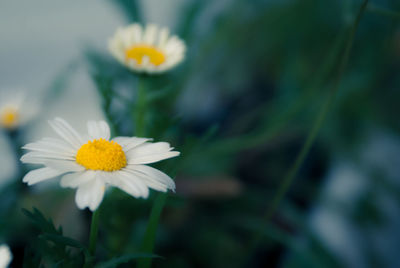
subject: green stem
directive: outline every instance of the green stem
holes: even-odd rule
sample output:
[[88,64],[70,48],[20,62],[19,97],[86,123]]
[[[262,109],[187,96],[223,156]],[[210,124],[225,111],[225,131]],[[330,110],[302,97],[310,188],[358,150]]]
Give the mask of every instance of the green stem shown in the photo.
[[[147,253],[151,253],[153,252],[156,234],[157,229],[160,217],[166,201],[168,194],[166,193],[159,193],[155,200],[152,208],[144,238],[142,246],[140,251]],[[148,258],[149,259],[140,259],[138,262],[138,268],[147,268],[151,267],[152,259]]]
[[89,252],[91,257],[88,261],[88,259],[85,260],[85,268],[93,267],[93,263],[96,249],[98,232],[99,222],[99,218],[100,212],[99,214],[100,209],[98,208],[97,210],[92,213],[92,218],[90,230],[89,247]]
[[389,17],[396,19],[400,19],[400,12],[398,11],[393,11],[389,9],[384,8],[377,6],[369,4],[367,10],[374,13],[378,13],[377,14]]
[[327,100],[324,105],[315,122],[312,129],[309,134],[303,146],[294,163],[285,177],[284,176],[283,182],[280,186],[277,193],[274,198],[271,206],[266,215],[266,219],[269,220],[272,215],[279,205],[281,201],[290,187],[295,177],[305,158],[308,154],[311,147],[335,99],[339,88],[342,77],[348,62],[350,53],[353,43],[354,37],[360,21],[362,15],[369,0],[364,0],[363,4],[362,4],[351,30],[349,38],[347,42],[343,56],[340,63],[338,74],[335,80],[334,85],[331,90]]
[[146,87],[145,82],[146,78],[145,75],[141,75],[138,77],[137,92],[137,96],[135,114],[135,132],[136,132],[135,136],[140,137],[144,137],[146,133],[145,132],[145,119],[147,103],[146,94]]
[[[332,88],[327,99],[314,124],[294,163],[287,173],[277,191],[265,216],[265,221],[269,221],[278,207],[280,203],[285,196],[293,182],[299,169],[307,156],[324,121],[336,97],[344,71],[347,65],[355,34],[362,16],[369,0],[364,0],[361,6],[350,32],[343,55],[341,59],[337,75]],[[258,233],[253,241],[251,249],[255,249],[263,234]]]

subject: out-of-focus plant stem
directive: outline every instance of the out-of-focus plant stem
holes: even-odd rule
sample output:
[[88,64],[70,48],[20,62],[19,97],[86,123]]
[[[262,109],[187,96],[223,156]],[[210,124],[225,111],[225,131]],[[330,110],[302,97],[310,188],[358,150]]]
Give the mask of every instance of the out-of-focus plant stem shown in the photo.
[[[147,253],[152,253],[154,246],[156,234],[157,229],[160,217],[168,195],[167,193],[158,193],[153,205],[149,219],[144,237],[143,243],[141,249],[142,252]],[[138,268],[150,268],[152,261],[151,257],[147,259],[140,259],[138,262]]]
[[89,248],[89,252],[91,256],[91,259],[87,260],[85,260],[85,268],[93,267],[94,258],[96,249],[97,240],[99,223],[99,214],[100,209],[99,208],[93,212],[92,215],[92,219],[90,229]]
[[142,137],[144,137],[146,133],[145,127],[146,127],[145,123],[146,109],[147,104],[146,91],[146,75],[143,74],[138,77],[137,92],[137,96],[135,114],[135,136]]
[[[309,152],[311,147],[314,142],[317,135],[335,100],[340,84],[343,75],[348,62],[350,53],[353,43],[355,34],[362,16],[368,3],[368,0],[364,0],[361,6],[351,29],[347,40],[345,49],[338,68],[338,72],[333,86],[327,99],[314,123],[314,124],[294,163],[287,173],[277,191],[265,216],[265,221],[269,221],[279,206],[280,203],[289,189],[298,171]],[[258,232],[251,244],[250,250],[255,249],[262,237],[262,233]]]
[[396,11],[394,11],[384,8],[371,4],[369,4],[367,8],[368,11],[379,14],[385,16],[397,19],[400,19],[400,12]]

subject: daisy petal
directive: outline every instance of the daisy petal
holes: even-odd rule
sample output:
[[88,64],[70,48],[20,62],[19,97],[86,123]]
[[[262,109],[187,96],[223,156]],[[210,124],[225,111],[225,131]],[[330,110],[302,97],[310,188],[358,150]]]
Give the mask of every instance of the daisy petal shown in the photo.
[[167,192],[167,191],[169,188],[166,184],[159,181],[151,177],[147,176],[140,172],[128,167],[129,168],[125,168],[125,170],[141,180],[150,188],[155,190],[163,192]]
[[48,121],[50,125],[57,134],[70,144],[76,148],[80,146],[83,142],[81,138],[77,132],[64,120],[60,118],[57,118],[53,120]]
[[54,159],[63,160],[69,160],[74,161],[75,159],[74,157],[70,156],[65,156],[60,154],[52,153],[32,152],[28,152],[22,156],[20,160],[24,163],[29,163],[36,164],[36,163],[40,164],[48,160]]
[[149,166],[143,165],[128,165],[127,167],[128,171],[132,172],[139,172],[144,177],[148,180],[152,181],[156,181],[164,185],[169,189],[175,191],[175,184],[174,182],[169,176],[162,172],[156,169]]
[[98,207],[102,200],[104,196],[105,189],[105,185],[103,181],[99,178],[95,178],[79,187],[76,193],[75,200],[78,207],[78,208],[83,209],[87,207],[92,211],[95,211]]
[[148,187],[139,179],[132,174],[124,171],[119,171],[119,172],[115,174],[114,179],[109,183],[119,188],[129,194],[137,198],[141,197],[146,198],[148,197],[149,193]]
[[152,24],[148,24],[145,29],[144,33],[143,38],[144,43],[152,45],[154,44],[157,36],[158,27],[156,25]]
[[24,176],[23,181],[29,185],[32,185],[45,180],[53,178],[62,174],[66,172],[60,171],[52,169],[53,168],[44,167],[42,168],[36,169],[29,172]]
[[116,142],[123,147],[123,149],[125,153],[134,148],[144,143],[153,140],[148,138],[129,137],[115,137],[117,138],[111,139]]
[[55,170],[67,172],[76,172],[83,171],[85,168],[74,161],[64,160],[58,160],[52,159],[54,160],[47,160],[43,162],[44,165],[49,167]]
[[89,170],[85,171],[68,174],[63,176],[60,182],[61,187],[66,187],[75,188],[81,185],[85,184],[89,182],[95,177],[96,173],[97,172]]
[[52,153],[56,153],[62,155],[71,156],[75,154],[75,152],[69,147],[63,147],[62,145],[52,142],[44,141],[42,140],[37,142],[26,144],[26,145],[22,147],[22,149],[34,151],[39,152]]
[[99,122],[93,121],[88,121],[87,125],[88,131],[89,134],[92,139],[98,139],[102,138],[106,140],[109,140],[110,138],[110,130],[108,124],[104,121],[97,121]]
[[128,160],[128,164],[145,164],[157,162],[166,159],[178,156],[181,153],[174,151],[170,151],[174,149],[168,143],[164,142],[159,142],[155,143],[148,143],[140,145],[126,153]]

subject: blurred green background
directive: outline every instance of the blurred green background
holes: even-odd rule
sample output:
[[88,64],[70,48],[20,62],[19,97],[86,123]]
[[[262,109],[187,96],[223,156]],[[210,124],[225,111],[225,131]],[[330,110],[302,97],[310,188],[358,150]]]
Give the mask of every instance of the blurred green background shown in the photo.
[[[86,120],[105,118],[113,125],[114,134],[126,136],[135,134],[132,116],[136,94],[136,76],[117,63],[106,50],[107,39],[117,26],[135,22],[157,22],[171,27],[171,31],[185,40],[188,49],[185,62],[174,70],[147,80],[150,106],[146,119],[146,136],[170,142],[182,155],[157,166],[172,176],[176,176],[177,192],[169,195],[160,221],[154,252],[164,258],[153,260],[154,267],[400,267],[400,129],[399,113],[400,83],[400,2],[395,0],[369,1],[354,36],[354,42],[344,72],[340,75],[341,62],[359,9],[363,1],[353,0],[324,1],[312,0],[231,0],[217,1],[205,0],[149,2],[118,0],[99,4],[89,0],[81,11],[78,1],[59,5],[42,0],[41,21],[57,26],[46,28],[40,23],[31,44],[16,34],[38,16],[40,1],[35,2],[34,16],[27,19],[21,14],[30,13],[29,9],[19,10],[8,0],[8,11],[18,11],[20,19],[8,25],[1,27],[1,31],[10,32],[0,50],[5,59],[1,64],[3,87],[16,84],[32,90],[44,103],[41,115],[18,135],[18,141],[25,143],[51,130],[44,123],[56,114],[68,118],[71,123],[83,127]],[[87,240],[89,213],[75,208],[72,191],[51,186],[37,186],[14,204],[12,191],[2,190],[0,238],[11,246],[15,257],[12,267],[21,267],[23,255],[30,254],[28,248],[35,248],[37,231],[19,209],[38,208],[57,225],[62,225],[65,234],[83,242]],[[98,255],[110,257],[139,251],[155,193],[147,200],[137,200],[120,191],[114,191],[103,200]],[[287,194],[268,218],[268,210],[326,103],[333,89],[337,93],[320,130],[296,174]],[[38,59],[31,56],[27,65],[35,68],[32,72],[41,75],[41,80],[34,80],[24,62],[24,53],[41,50],[41,36],[50,38],[49,51],[36,69],[33,65]],[[2,159],[13,152],[6,144],[1,149]],[[14,38],[21,41],[16,49],[7,50]],[[63,56],[64,46],[56,42],[58,38],[71,44],[65,47],[67,56]],[[48,264],[56,262],[54,255],[45,257]],[[63,21],[57,21],[57,12],[65,16]],[[66,22],[74,26],[55,29]],[[65,29],[73,38],[62,37]],[[62,57],[62,61],[54,62],[54,57]],[[6,177],[18,176],[11,171]],[[77,36],[71,34],[75,30],[81,33]]]

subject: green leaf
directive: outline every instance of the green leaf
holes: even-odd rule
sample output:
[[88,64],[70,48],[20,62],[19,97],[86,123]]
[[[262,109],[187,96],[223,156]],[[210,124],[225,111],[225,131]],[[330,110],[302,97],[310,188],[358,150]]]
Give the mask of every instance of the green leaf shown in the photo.
[[118,257],[117,257],[105,262],[101,263],[96,266],[96,268],[110,268],[117,267],[117,265],[127,263],[134,260],[138,259],[147,258],[162,258],[159,256],[154,254],[146,253],[135,253],[133,254],[126,255]]
[[35,226],[44,233],[55,234],[61,235],[62,234],[62,230],[61,228],[57,229],[54,225],[51,219],[46,219],[44,215],[36,208],[33,208],[33,212],[31,212],[25,209],[22,209],[23,214],[28,217]]
[[71,238],[66,237],[61,235],[48,234],[44,234],[39,236],[40,238],[51,241],[55,243],[62,244],[66,246],[70,246],[71,247],[84,249],[87,248],[78,241]]

